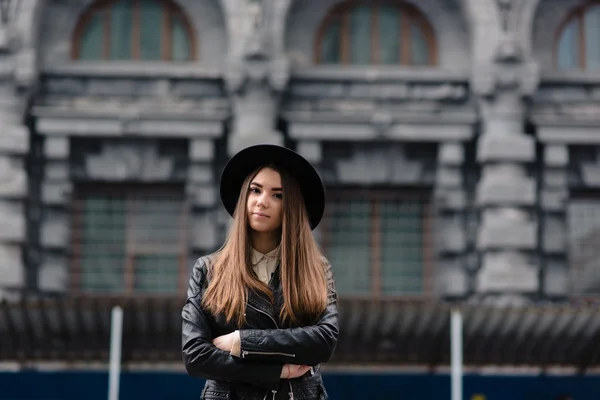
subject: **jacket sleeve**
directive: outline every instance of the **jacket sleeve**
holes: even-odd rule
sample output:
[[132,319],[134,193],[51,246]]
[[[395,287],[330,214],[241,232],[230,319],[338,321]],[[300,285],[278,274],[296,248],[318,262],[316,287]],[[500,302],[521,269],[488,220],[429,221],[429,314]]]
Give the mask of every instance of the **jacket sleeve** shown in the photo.
[[282,368],[284,363],[273,359],[268,363],[250,362],[232,357],[230,353],[219,349],[212,343],[213,337],[207,316],[201,306],[201,299],[207,285],[207,270],[204,259],[200,258],[195,263],[189,285],[186,302],[182,311],[182,354],[185,366],[189,375],[213,380],[242,382],[270,390],[275,388],[279,385]]
[[264,330],[250,329],[240,330],[241,352],[242,358],[249,360],[276,360],[293,364],[314,366],[327,361],[332,357],[337,344],[339,332],[337,302],[337,295],[331,265],[326,261],[326,274],[328,285],[328,301],[326,309],[317,323],[311,326],[283,329],[270,329]]

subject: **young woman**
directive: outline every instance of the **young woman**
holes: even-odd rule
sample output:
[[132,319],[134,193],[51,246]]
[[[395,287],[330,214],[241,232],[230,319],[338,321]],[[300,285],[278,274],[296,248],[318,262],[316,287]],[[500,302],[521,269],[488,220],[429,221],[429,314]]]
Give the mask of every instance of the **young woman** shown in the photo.
[[229,161],[222,174],[220,191],[223,204],[234,220],[224,246],[214,254],[198,259],[194,266],[183,311],[182,348],[184,363],[189,374],[207,379],[201,399],[314,400],[328,399],[318,366],[331,358],[338,340],[338,325],[337,298],[331,267],[320,251],[311,231],[318,225],[324,212],[325,192],[321,179],[310,163],[297,153],[283,147],[271,145],[257,145],[242,150]]

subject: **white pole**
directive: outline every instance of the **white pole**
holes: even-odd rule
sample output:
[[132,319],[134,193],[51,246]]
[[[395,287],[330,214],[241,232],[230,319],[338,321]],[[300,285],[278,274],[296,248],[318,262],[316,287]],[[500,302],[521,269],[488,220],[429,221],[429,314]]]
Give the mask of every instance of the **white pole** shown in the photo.
[[462,358],[463,354],[462,329],[462,316],[460,310],[454,309],[451,313],[451,392],[452,390],[451,400],[463,400],[463,392],[462,383],[463,371],[462,372],[463,362]]
[[111,325],[110,348],[109,371],[109,381],[108,400],[119,400],[120,371],[121,369],[121,350],[123,319],[123,310],[119,305],[112,308],[111,317]]

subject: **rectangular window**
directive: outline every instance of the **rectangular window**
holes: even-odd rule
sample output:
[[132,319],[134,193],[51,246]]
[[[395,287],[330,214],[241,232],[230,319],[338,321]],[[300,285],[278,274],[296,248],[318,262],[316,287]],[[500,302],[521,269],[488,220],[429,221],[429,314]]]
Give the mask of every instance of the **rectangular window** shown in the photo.
[[584,194],[576,194],[570,199],[568,207],[568,221],[569,263],[571,286],[571,294],[583,296],[600,293],[600,193],[586,193]]
[[390,296],[421,295],[430,293],[432,251],[430,225],[430,203],[427,194],[402,191],[350,190],[328,191],[328,201],[325,218],[321,227],[322,246],[334,270],[337,288],[341,295],[377,295]]
[[188,256],[187,251],[187,210],[183,188],[163,187],[151,186],[134,186],[105,188],[101,186],[79,187],[76,192],[73,214],[72,286],[75,291],[88,292],[130,294],[135,293],[184,293],[186,284]]

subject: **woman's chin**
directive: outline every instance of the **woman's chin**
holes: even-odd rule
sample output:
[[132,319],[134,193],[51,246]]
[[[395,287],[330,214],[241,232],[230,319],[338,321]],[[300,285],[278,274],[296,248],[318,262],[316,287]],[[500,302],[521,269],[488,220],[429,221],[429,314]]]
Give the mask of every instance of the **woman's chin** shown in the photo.
[[257,233],[264,233],[264,234],[268,233],[272,233],[276,231],[278,229],[268,226],[266,226],[262,224],[250,224],[250,226],[251,230]]

